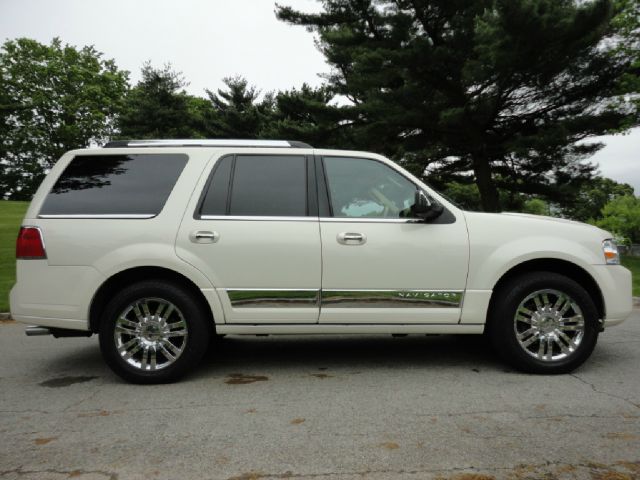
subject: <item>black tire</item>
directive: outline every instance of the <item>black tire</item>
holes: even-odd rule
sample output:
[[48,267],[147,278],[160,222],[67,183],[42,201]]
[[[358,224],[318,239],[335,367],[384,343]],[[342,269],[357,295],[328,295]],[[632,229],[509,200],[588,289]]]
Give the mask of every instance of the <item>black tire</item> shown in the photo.
[[[211,315],[199,299],[188,290],[181,286],[170,282],[150,280],[129,285],[116,294],[108,303],[101,317],[99,337],[101,351],[107,365],[119,376],[129,382],[143,384],[169,383],[177,380],[195,368],[205,354],[213,332]],[[162,368],[150,371],[131,365],[119,353],[115,338],[116,322],[121,315],[131,304],[148,299],[150,306],[154,300],[169,302],[174,306],[172,319],[179,319],[181,326],[175,328],[186,330],[187,334],[176,340],[182,350],[173,362]],[[153,351],[154,364],[156,357],[167,362],[172,361],[154,346]],[[124,338],[133,340],[134,336],[125,334]],[[129,318],[136,319],[135,315]],[[148,364],[149,355],[146,359]],[[186,324],[186,328],[181,325]]]
[[[574,280],[556,273],[540,271],[528,273],[512,278],[498,290],[489,315],[487,332],[496,353],[505,361],[520,371],[539,374],[559,374],[571,372],[585,362],[593,351],[597,342],[599,331],[599,317],[597,309],[592,299],[586,290]],[[521,322],[514,326],[516,313],[521,303],[531,295],[544,290],[553,290],[568,296],[581,311],[584,322],[583,334],[577,347],[569,354],[560,351],[560,342],[552,343],[551,356],[555,353],[559,357],[566,354],[564,358],[542,360],[536,357],[536,352],[527,353],[528,348],[522,345],[516,336],[516,327],[521,332],[530,328]],[[549,352],[548,345],[542,346],[543,341],[538,338],[530,346],[533,351],[539,346]],[[532,338],[532,335],[523,338],[523,343]],[[567,348],[569,343],[563,341],[562,345]],[[567,335],[578,335],[573,332],[568,332]]]

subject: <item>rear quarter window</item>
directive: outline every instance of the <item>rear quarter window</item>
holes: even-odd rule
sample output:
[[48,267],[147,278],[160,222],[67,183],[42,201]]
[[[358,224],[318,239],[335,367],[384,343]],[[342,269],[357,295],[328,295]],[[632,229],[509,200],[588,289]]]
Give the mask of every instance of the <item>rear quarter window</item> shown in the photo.
[[189,158],[186,154],[128,154],[126,155],[83,155],[74,157],[64,170],[47,196],[40,212],[40,216],[55,215],[91,216],[128,215],[151,217],[160,213]]

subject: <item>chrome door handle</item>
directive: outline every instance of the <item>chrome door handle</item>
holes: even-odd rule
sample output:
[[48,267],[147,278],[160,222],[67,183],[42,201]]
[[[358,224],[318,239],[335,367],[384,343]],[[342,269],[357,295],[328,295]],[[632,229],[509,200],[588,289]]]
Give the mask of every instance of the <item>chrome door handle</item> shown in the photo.
[[342,232],[337,235],[337,239],[338,243],[345,245],[361,245],[366,243],[366,236],[360,233],[346,232]]
[[197,243],[213,243],[217,242],[219,238],[219,234],[217,232],[209,231],[196,231],[191,233],[190,238],[192,242]]

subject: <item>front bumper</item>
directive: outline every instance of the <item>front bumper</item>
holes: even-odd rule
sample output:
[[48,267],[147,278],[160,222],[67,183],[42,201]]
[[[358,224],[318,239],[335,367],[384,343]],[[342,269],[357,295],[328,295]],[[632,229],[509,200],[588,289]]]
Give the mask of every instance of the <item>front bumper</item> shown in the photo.
[[629,317],[633,309],[632,286],[632,276],[630,271],[624,267],[619,265],[593,265],[595,278],[601,290],[604,302],[605,314],[604,319],[604,327],[614,326],[619,324]]

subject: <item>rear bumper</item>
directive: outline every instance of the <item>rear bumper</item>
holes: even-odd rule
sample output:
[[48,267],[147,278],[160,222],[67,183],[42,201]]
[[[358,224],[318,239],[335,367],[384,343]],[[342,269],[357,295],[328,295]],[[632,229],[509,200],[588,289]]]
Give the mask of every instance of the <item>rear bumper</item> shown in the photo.
[[10,293],[10,307],[12,318],[19,322],[31,325],[78,330],[88,330],[88,315],[90,302],[97,287],[103,281],[103,277],[95,268],[80,266],[49,266],[46,260],[17,260],[17,281]]
[[12,318],[16,321],[31,326],[47,327],[83,331],[89,331],[87,320],[63,319],[59,318],[41,317],[18,315],[12,314]]

